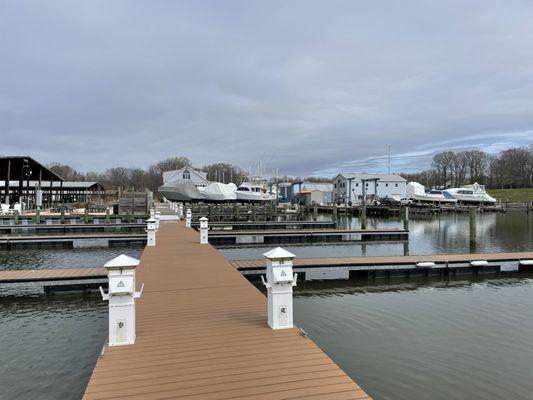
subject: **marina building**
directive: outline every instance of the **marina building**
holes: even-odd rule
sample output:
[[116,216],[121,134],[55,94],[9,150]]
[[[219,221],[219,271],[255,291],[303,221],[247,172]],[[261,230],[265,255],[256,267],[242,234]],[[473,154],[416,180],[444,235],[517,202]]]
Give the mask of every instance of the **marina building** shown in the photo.
[[366,199],[374,199],[386,197],[390,197],[399,200],[406,197],[406,192],[407,180],[400,176],[395,174],[377,174],[355,173],[341,173],[334,178],[333,185],[333,201],[337,203],[349,203],[356,204],[361,202],[365,191]]
[[299,182],[292,184],[292,202],[308,205],[317,204],[327,204],[332,202],[332,196],[333,184],[329,183],[300,182]]

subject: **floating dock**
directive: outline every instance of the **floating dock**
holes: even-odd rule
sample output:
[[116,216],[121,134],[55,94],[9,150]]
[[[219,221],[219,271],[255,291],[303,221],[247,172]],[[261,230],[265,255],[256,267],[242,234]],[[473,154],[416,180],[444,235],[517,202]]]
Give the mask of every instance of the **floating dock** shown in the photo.
[[70,249],[75,247],[82,246],[81,241],[94,240],[105,241],[105,244],[109,247],[135,243],[138,244],[146,244],[146,234],[136,233],[85,233],[83,234],[47,235],[22,235],[0,236],[0,249],[5,250],[32,248],[51,248]]
[[[410,256],[366,256],[323,258],[296,258],[293,263],[293,269],[304,279],[310,280],[317,279],[381,278],[400,276],[419,276],[438,275],[443,276],[467,273],[493,273],[533,270],[533,252],[517,252],[515,253],[458,254]],[[264,260],[256,259],[254,260],[238,260],[230,261],[231,265],[246,276],[260,275],[265,273],[266,265]]]
[[41,224],[19,225],[10,225],[0,226],[0,233],[9,235],[18,234],[37,233],[35,234],[50,233],[63,234],[87,232],[100,232],[121,231],[125,232],[136,231],[143,231],[146,227],[146,223],[118,223],[116,224]]
[[72,268],[64,269],[60,268],[52,269],[28,270],[6,270],[0,271],[0,287],[16,287],[22,284],[25,287],[30,286],[46,292],[58,290],[94,290],[101,286],[107,286],[108,282],[107,271],[102,267],[94,268]]
[[335,242],[358,241],[372,240],[377,241],[386,241],[390,240],[395,241],[408,240],[409,234],[408,230],[398,229],[381,229],[377,230],[369,229],[288,229],[284,230],[239,231],[213,231],[209,233],[209,242],[218,245],[253,244],[269,244],[292,243],[319,242]]
[[145,284],[143,295],[136,305],[137,334],[135,344],[129,346],[105,347],[103,355],[98,360],[85,392],[84,400],[122,399],[153,400],[184,398],[193,400],[252,399],[369,399],[366,393],[331,360],[310,338],[303,336],[297,328],[274,331],[267,326],[267,305],[265,296],[249,282],[210,245],[200,245],[197,231],[175,223],[161,224],[157,237],[157,245],[145,248],[138,268],[136,282]]
[[[238,231],[263,230],[277,230],[300,229],[336,229],[336,223],[331,221],[268,221],[249,222],[209,222],[210,229],[213,231],[225,230]],[[200,223],[194,222],[191,226],[198,228]]]

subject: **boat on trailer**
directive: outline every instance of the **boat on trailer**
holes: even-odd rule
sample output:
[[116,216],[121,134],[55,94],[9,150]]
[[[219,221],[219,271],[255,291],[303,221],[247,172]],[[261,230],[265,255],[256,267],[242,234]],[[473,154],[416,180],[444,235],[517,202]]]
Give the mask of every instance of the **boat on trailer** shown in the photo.
[[476,183],[458,188],[450,188],[443,191],[447,193],[455,198],[459,203],[478,204],[490,204],[492,205],[496,203],[496,199],[490,196],[486,191],[484,185],[481,185],[476,182]]
[[446,192],[445,190],[433,189],[426,191],[426,188],[418,182],[409,182],[406,189],[406,193],[408,198],[415,202],[434,203],[445,203],[452,204],[457,203],[457,199],[451,195]]

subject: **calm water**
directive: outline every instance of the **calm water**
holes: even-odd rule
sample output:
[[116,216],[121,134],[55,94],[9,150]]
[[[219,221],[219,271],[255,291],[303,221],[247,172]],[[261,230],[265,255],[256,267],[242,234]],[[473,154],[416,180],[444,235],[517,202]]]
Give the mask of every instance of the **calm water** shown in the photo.
[[0,400],[60,400],[80,399],[83,393],[106,336],[107,322],[107,304],[96,296],[71,295],[63,294],[47,297],[0,297]]
[[[422,281],[392,281],[386,284],[350,281],[300,283],[295,294],[295,320],[346,372],[354,377],[375,399],[533,399],[533,347],[527,341],[533,331],[533,276],[513,276],[506,279],[479,281],[426,282]],[[107,304],[96,295],[60,294],[46,297],[23,288],[0,291],[0,400],[56,399],[73,400],[81,397],[106,336]],[[139,258],[142,249],[89,247],[75,250],[34,250],[0,251],[0,269],[96,267],[122,253]],[[468,252],[468,215],[445,215],[438,218],[411,220],[410,254],[420,254]],[[479,215],[478,220],[478,251],[518,251],[533,250],[533,218],[522,213]],[[365,244],[288,246],[298,257],[357,255],[403,254],[403,243],[369,243]],[[233,259],[258,258],[270,247],[223,249],[225,256]],[[371,219],[369,227],[402,227],[401,221],[393,219]],[[358,220],[341,220],[344,226],[358,227]]]
[[[410,223],[410,237],[408,246],[410,255],[457,253],[469,253],[469,214],[444,214],[436,217],[422,217],[412,216]],[[507,213],[490,213],[478,215],[477,220],[477,252],[533,251],[533,212],[528,215],[523,212],[509,212]],[[316,257],[375,255],[403,255],[405,247],[403,243],[393,242],[387,243],[368,242],[364,244],[358,243],[351,243],[334,245],[330,244],[296,245],[282,246],[298,256],[307,258]],[[256,246],[243,248],[227,248],[220,249],[227,259],[249,259],[262,258],[262,254],[273,246]],[[373,218],[367,221],[367,228],[403,228],[403,222],[397,218],[393,219]],[[338,222],[340,227],[360,228],[360,224],[357,218],[343,219]]]
[[301,284],[295,295],[295,320],[309,335],[323,349],[376,400],[445,400],[460,399],[479,400],[502,399],[531,400],[533,396],[533,347],[530,342],[533,331],[533,276],[514,276],[509,278],[486,281],[418,282],[363,286],[363,282],[309,282]]

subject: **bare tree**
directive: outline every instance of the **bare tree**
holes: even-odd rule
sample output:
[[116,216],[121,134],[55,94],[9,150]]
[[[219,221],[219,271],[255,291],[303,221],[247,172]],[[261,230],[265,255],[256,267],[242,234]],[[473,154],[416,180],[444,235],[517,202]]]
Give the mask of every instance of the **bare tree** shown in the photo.
[[433,157],[432,165],[437,171],[440,178],[440,185],[447,188],[449,175],[452,169],[455,156],[453,152],[449,151],[445,151],[437,154]]

